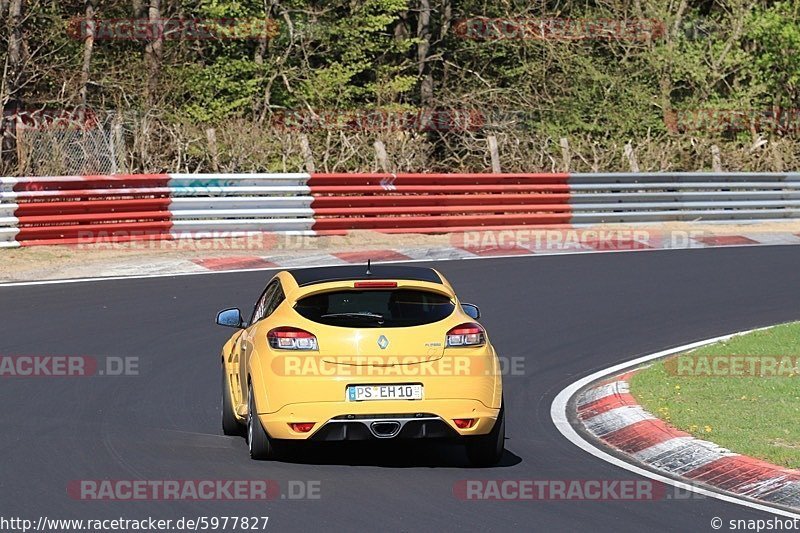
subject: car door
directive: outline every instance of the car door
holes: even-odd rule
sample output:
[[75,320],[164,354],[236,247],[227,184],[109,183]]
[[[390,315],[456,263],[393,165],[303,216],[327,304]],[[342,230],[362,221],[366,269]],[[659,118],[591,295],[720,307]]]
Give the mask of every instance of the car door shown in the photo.
[[246,334],[245,330],[240,330],[229,353],[226,368],[235,368],[230,377],[235,377],[236,382],[231,384],[231,391],[234,408],[238,411],[239,406],[243,404],[243,393],[239,371],[239,365],[242,358],[243,344]]
[[[241,347],[241,354],[239,362],[239,375],[243,393],[246,389],[247,385],[247,375],[250,357],[252,357],[256,332],[257,328],[259,322],[271,314],[277,306],[275,303],[279,296],[283,298],[283,293],[278,279],[275,279],[269,283],[256,304],[248,326],[242,336]],[[244,397],[242,401],[248,401]]]

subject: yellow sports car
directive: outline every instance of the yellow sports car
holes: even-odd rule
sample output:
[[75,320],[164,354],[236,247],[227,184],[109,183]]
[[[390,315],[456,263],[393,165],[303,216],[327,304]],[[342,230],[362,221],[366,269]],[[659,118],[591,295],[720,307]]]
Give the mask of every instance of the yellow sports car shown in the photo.
[[435,269],[409,266],[368,265],[306,268],[283,271],[273,277],[256,303],[250,320],[245,323],[239,309],[226,309],[217,314],[217,324],[238,329],[222,348],[222,422],[225,435],[241,435],[244,426],[252,459],[273,459],[294,440],[331,441],[382,439],[457,439],[464,443],[470,463],[479,467],[498,463],[504,451],[504,418],[500,364],[484,328],[476,321],[481,316],[476,305],[460,303],[448,281]]

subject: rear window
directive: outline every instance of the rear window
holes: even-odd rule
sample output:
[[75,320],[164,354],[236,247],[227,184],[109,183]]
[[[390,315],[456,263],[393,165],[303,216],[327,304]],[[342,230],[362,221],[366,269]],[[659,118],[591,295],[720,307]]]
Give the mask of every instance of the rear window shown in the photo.
[[397,327],[416,326],[440,321],[452,314],[455,308],[454,303],[447,296],[427,291],[411,289],[395,289],[393,290],[345,290],[321,293],[306,297],[296,303],[295,310],[302,316],[315,322],[333,326],[350,327]]

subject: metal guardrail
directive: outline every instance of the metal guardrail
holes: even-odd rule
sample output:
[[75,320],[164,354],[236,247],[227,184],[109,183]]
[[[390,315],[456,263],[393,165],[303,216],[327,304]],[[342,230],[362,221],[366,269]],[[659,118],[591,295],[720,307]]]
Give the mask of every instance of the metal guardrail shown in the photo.
[[608,223],[642,223],[680,221],[742,222],[800,218],[800,173],[666,173],[527,174],[216,174],[210,175],[178,174],[0,178],[0,247],[41,244],[64,244],[106,239],[173,238],[180,236],[224,236],[263,231],[306,235],[340,233],[361,229],[389,232],[433,233],[526,226],[557,226]]

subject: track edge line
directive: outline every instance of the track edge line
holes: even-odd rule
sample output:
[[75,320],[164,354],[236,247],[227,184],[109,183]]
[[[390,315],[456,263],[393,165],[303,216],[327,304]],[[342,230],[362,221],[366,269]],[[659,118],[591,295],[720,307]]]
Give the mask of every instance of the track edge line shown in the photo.
[[597,371],[570,384],[558,393],[552,402],[550,413],[552,421],[560,433],[569,441],[586,452],[606,462],[644,477],[682,489],[730,503],[790,518],[800,519],[800,514],[783,509],[741,498],[724,491],[719,491],[685,482],[642,467],[610,454],[582,436],[573,426],[568,411],[570,403],[577,393],[593,383],[649,362],[681,352],[729,339],[736,336],[775,327],[771,325],[736,332],[690,343],[650,354]]

